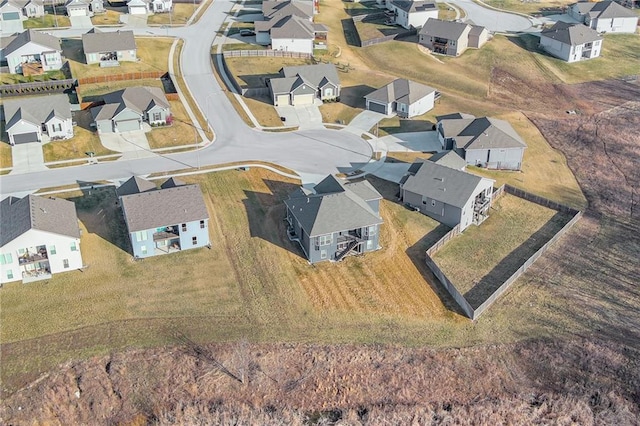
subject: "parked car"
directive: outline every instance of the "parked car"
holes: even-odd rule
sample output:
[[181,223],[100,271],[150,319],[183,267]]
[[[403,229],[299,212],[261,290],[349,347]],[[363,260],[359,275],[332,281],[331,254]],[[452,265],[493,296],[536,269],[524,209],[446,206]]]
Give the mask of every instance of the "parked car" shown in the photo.
[[241,29],[239,33],[241,37],[250,36],[254,36],[255,34],[255,32],[251,30],[247,29]]

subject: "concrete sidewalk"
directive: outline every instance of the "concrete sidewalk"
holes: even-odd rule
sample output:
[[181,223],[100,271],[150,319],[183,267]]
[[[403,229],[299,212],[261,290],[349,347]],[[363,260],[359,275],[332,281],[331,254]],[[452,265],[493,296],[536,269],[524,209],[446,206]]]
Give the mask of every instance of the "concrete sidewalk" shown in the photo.
[[383,114],[371,111],[365,110],[359,114],[343,129],[352,133],[359,134],[369,132],[371,128],[375,126],[378,122],[384,118],[387,118],[387,116]]

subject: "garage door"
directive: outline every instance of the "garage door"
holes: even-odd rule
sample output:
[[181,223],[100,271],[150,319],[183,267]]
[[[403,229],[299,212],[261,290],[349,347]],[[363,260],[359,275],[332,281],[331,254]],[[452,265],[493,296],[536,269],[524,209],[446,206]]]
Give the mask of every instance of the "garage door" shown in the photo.
[[136,130],[140,130],[140,124],[138,120],[123,120],[117,122],[117,131],[120,132],[132,131]]
[[388,106],[370,101],[368,103],[368,110],[375,112],[381,113],[386,115],[387,114],[386,107]]
[[294,106],[303,105],[312,105],[315,97],[314,94],[303,94],[299,95],[294,95],[293,104]]
[[130,12],[130,14],[135,15],[145,15],[146,13],[146,8],[141,6],[134,6],[129,8]]
[[69,10],[69,16],[86,16],[87,14],[85,9],[81,8],[73,8]]
[[39,142],[38,138],[38,134],[35,132],[31,132],[33,133],[17,134],[13,136],[14,142],[16,144],[28,143],[35,142]]
[[285,106],[290,104],[289,101],[289,95],[277,95],[276,100],[277,107],[278,106]]

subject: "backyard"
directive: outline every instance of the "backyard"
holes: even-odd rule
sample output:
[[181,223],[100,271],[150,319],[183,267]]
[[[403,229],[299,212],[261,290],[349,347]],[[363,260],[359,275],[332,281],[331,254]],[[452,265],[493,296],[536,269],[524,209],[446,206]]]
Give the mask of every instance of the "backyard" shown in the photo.
[[460,292],[475,309],[488,297],[532,255],[541,247],[571,219],[570,215],[561,213],[508,194],[498,199],[491,208],[488,219],[479,226],[471,226],[447,243],[433,256],[434,260]]

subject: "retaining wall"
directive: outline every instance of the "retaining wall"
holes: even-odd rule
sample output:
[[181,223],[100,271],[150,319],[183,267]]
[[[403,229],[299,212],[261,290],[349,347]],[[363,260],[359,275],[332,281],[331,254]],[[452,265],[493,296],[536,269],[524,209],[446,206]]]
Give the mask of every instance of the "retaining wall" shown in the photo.
[[543,254],[562,236],[582,217],[583,212],[548,199],[508,185],[502,185],[492,193],[492,204],[503,195],[507,193],[557,211],[573,215],[570,221],[565,224],[557,233],[530,257],[484,301],[474,310],[466,299],[433,260],[432,256],[448,241],[459,234],[459,226],[455,227],[430,247],[426,250],[425,259],[426,264],[441,284],[470,319],[475,320],[489,307]]

